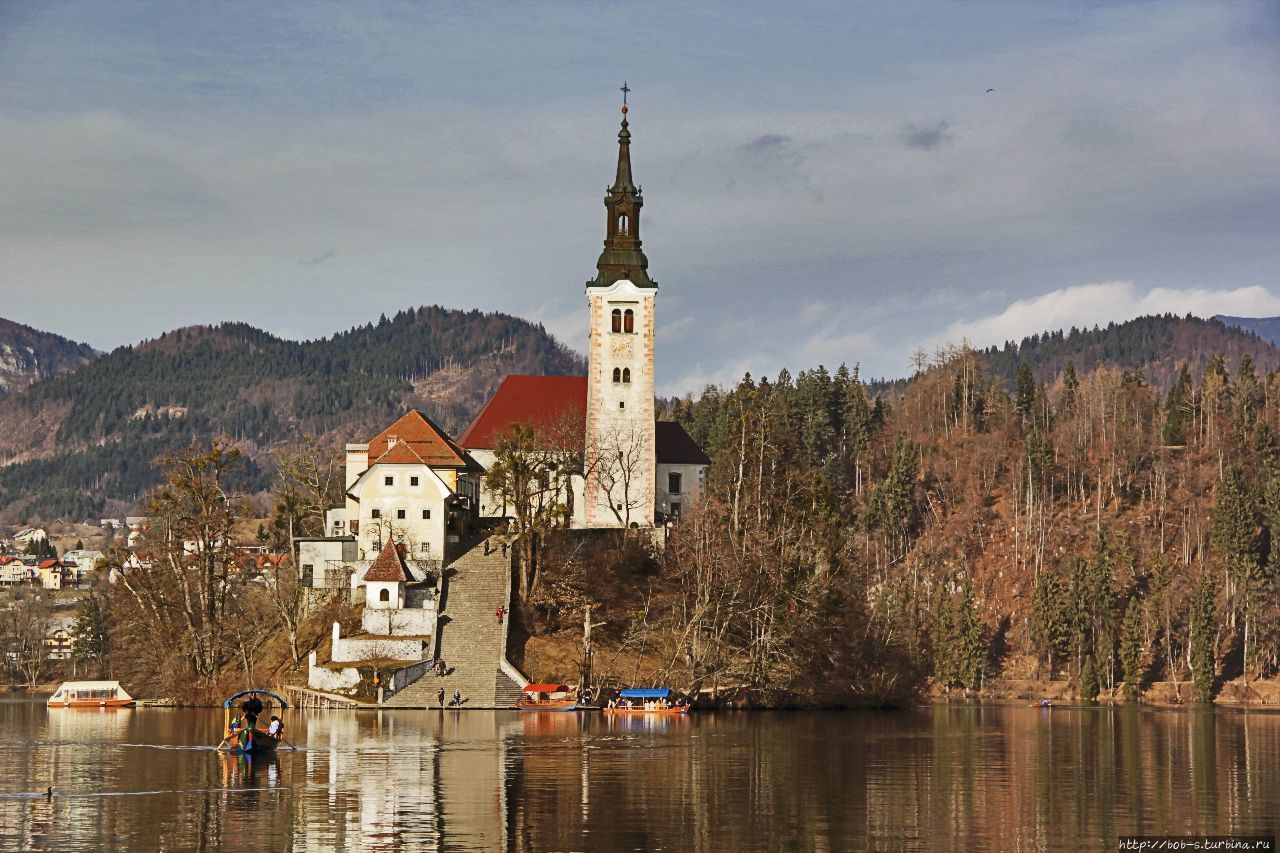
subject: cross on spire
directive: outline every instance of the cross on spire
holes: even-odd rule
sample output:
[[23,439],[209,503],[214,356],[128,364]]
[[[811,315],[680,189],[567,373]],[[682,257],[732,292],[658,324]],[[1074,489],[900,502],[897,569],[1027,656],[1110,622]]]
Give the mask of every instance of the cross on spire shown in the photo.
[[624,79],[624,84],[620,90],[624,96],[622,111],[624,114],[628,111],[627,106],[627,98],[628,94],[631,90],[626,81]]

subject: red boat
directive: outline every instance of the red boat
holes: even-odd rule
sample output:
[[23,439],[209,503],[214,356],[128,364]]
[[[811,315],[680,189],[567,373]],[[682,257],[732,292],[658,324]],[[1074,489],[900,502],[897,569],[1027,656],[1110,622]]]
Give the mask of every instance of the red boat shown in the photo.
[[524,711],[574,711],[577,707],[577,701],[576,696],[567,685],[550,683],[528,684],[523,688],[521,696],[517,703],[517,709]]

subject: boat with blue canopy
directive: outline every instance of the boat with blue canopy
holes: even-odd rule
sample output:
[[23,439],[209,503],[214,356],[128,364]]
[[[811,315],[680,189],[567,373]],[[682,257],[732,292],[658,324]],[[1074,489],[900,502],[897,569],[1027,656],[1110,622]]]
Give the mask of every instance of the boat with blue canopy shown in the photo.
[[687,714],[691,707],[683,698],[673,697],[672,691],[667,688],[626,688],[619,691],[616,697],[610,700],[602,710],[607,714],[641,714],[680,715]]
[[[284,738],[283,721],[276,716],[264,729],[258,728],[259,719],[267,707],[262,697],[272,700],[278,705],[281,712],[287,709],[288,703],[277,694],[262,689],[250,689],[236,693],[224,701],[224,737],[217,749],[228,748],[232,755],[259,754],[273,752]],[[233,716],[233,706],[241,697],[245,697],[239,706],[240,713]]]

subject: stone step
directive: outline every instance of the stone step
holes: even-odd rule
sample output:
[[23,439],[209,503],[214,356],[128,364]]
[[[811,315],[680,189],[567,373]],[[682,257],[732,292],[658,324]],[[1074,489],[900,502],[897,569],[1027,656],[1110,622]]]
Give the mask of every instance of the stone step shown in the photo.
[[383,703],[392,707],[439,707],[442,688],[446,705],[450,705],[455,690],[460,694],[463,708],[514,707],[520,687],[499,667],[505,653],[507,624],[498,622],[496,611],[499,606],[507,607],[511,582],[511,554],[504,552],[497,540],[479,541],[447,569],[442,581],[440,621],[437,630],[436,644],[437,656],[444,660],[450,671],[442,678],[429,672]]

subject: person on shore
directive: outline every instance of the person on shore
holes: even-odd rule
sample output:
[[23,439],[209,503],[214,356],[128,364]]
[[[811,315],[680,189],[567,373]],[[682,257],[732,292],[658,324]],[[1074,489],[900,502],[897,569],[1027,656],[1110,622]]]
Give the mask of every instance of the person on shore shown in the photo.
[[462,699],[459,690],[455,690],[453,694],[453,705],[456,707],[460,707]]
[[502,625],[505,612],[505,608],[501,605],[499,605],[496,611],[496,615],[498,624]]

